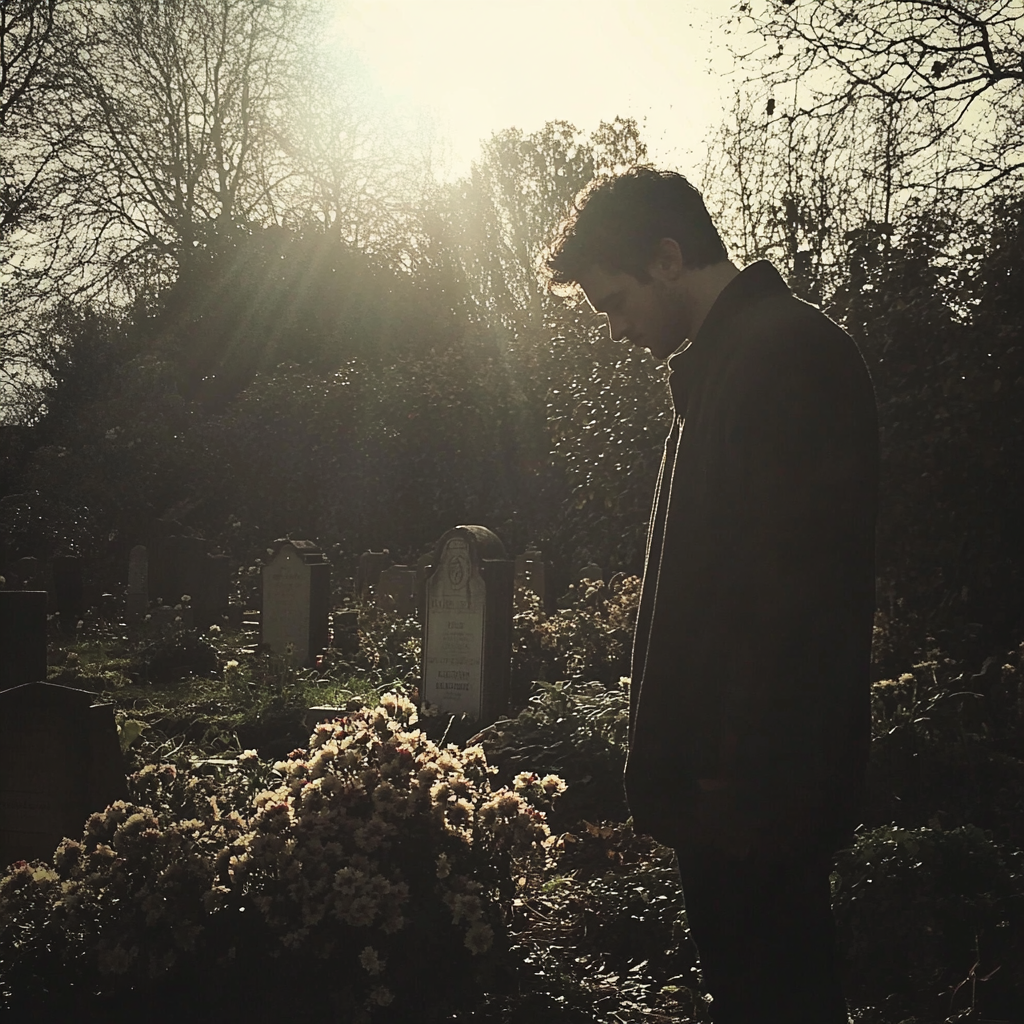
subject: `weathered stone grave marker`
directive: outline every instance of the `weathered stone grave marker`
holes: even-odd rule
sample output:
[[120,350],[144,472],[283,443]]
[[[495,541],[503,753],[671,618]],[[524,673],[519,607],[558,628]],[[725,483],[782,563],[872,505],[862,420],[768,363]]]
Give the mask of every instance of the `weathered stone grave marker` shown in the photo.
[[219,624],[228,613],[231,585],[231,563],[228,556],[221,554],[204,554],[202,558],[196,560],[197,577],[192,584],[194,590],[188,591],[192,597],[193,621],[197,628],[204,629],[213,624]]
[[33,682],[0,693],[0,866],[19,859],[49,858],[63,837],[80,838],[87,815],[127,796],[126,776],[111,704],[99,704],[94,693],[42,682]]
[[330,592],[330,566],[322,550],[311,542],[299,540],[277,540],[274,544],[275,553],[262,570],[263,598],[261,620],[262,642],[272,653],[289,658],[293,664],[303,666],[311,664],[328,643]]
[[379,552],[367,551],[360,556],[357,568],[356,585],[356,595],[359,600],[368,601],[373,594],[378,583],[380,574],[393,563],[388,549]]
[[511,631],[514,565],[496,534],[481,526],[460,526],[446,532],[435,546],[434,569],[427,577],[423,651],[423,698],[426,704],[436,705],[442,713],[463,714],[485,725],[496,719],[508,706],[511,665]]
[[430,549],[419,557],[415,565],[416,579],[416,612],[422,623],[425,616],[426,588],[426,581],[429,574],[432,570],[432,565],[434,558],[434,550]]
[[147,548],[143,545],[135,545],[129,553],[128,580],[125,611],[127,620],[132,623],[146,616],[149,606],[149,560]]
[[358,653],[360,647],[358,625],[359,613],[352,608],[334,612],[332,617],[333,629],[332,647],[348,655]]
[[546,597],[545,574],[545,566],[542,554],[534,549],[530,548],[525,552],[515,558],[515,597],[516,611],[524,611],[528,605],[524,592],[529,591],[536,595],[540,601],[541,611],[545,606]]
[[47,673],[47,613],[48,595],[46,591],[15,591],[1,590],[0,595],[0,691],[34,681],[45,681]]
[[[179,603],[187,603],[194,619],[189,625],[195,624],[196,604],[197,598],[204,585],[206,561],[208,557],[209,543],[201,537],[181,536],[177,538],[178,575],[177,580],[179,591],[177,595],[163,595],[165,602],[175,605]],[[189,598],[188,602],[181,602],[184,596]]]
[[151,600],[159,600],[172,607],[180,602],[182,595],[189,592],[182,589],[181,570],[181,559],[179,553],[179,543],[182,538],[178,534],[160,536],[155,539],[149,550],[148,574],[149,596]]
[[416,614],[417,576],[417,568],[401,565],[393,565],[382,571],[375,588],[375,602],[378,607],[402,617],[412,616]]
[[85,612],[85,598],[81,560],[75,556],[57,556],[52,559],[52,571],[54,606],[60,624],[63,629],[72,629]]
[[7,585],[9,589],[36,590],[41,588],[42,581],[39,560],[33,556],[26,556],[18,559],[9,567]]

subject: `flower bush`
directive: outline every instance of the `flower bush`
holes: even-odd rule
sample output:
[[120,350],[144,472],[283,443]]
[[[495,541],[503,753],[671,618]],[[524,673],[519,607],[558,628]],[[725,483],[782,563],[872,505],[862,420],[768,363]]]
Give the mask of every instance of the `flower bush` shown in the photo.
[[640,590],[640,577],[623,577],[613,590],[601,581],[585,581],[571,585],[563,606],[553,615],[545,615],[534,595],[526,596],[526,607],[513,618],[514,661],[520,684],[534,680],[596,679],[610,684],[629,672],[629,661]]
[[568,783],[568,791],[553,812],[552,823],[557,831],[576,828],[581,818],[623,820],[628,816],[622,783],[629,718],[629,680],[622,676],[615,684],[575,681],[551,683],[536,682],[528,702],[516,717],[499,721],[479,734],[490,764],[498,768],[498,781],[509,782],[522,773],[556,773]]
[[[559,778],[520,778],[514,788],[495,789],[482,747],[439,747],[416,728],[417,710],[406,698],[390,692],[379,703],[317,726],[306,749],[296,750],[269,770],[250,750],[237,760],[233,782],[182,773],[171,766],[150,765],[132,779],[133,802],[117,802],[88,820],[82,840],[64,840],[50,864],[15,864],[0,881],[0,975],[7,1004],[21,1006],[26,998],[125,991],[185,969],[184,978],[228,969],[232,961],[261,964],[271,957],[290,963],[324,962],[324,998],[354,1021],[388,1013],[408,1013],[415,998],[416,1020],[429,1020],[432,996],[438,1009],[471,994],[505,947],[502,904],[511,897],[524,870],[546,863],[550,841],[544,810],[564,787]],[[249,967],[243,977],[249,987],[273,985],[272,973]],[[249,777],[262,774],[271,785],[249,797],[246,792]],[[441,971],[458,983],[438,982]]]

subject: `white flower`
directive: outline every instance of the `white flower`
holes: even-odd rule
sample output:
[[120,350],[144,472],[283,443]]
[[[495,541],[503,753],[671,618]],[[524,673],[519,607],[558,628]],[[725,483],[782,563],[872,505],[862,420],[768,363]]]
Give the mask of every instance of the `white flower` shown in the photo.
[[390,1005],[394,998],[394,994],[387,988],[383,986],[377,986],[371,992],[369,997],[371,1002],[382,1007]]
[[383,971],[385,964],[373,947],[367,946],[362,951],[359,956],[360,965],[372,976],[379,976]]
[[259,759],[258,752],[254,749],[246,749],[240,753],[236,759],[237,765],[242,768],[249,768],[259,764]]

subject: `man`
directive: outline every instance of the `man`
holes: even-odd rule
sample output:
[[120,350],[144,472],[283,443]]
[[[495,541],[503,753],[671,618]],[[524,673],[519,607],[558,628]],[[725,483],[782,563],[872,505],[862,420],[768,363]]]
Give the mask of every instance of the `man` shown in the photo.
[[635,828],[677,849],[691,934],[697,945],[716,1024],[846,1024],[847,1014],[837,975],[829,880],[832,854],[849,840],[858,818],[869,739],[869,664],[874,601],[874,527],[877,503],[878,443],[873,387],[852,339],[816,308],[795,298],[771,264],[761,261],[739,271],[732,263],[698,193],[681,175],[640,167],[590,186],[554,244],[547,264],[553,289],[579,286],[594,309],[607,315],[612,340],[628,340],[668,363],[675,414],[656,487],[633,651],[630,744],[625,783]]

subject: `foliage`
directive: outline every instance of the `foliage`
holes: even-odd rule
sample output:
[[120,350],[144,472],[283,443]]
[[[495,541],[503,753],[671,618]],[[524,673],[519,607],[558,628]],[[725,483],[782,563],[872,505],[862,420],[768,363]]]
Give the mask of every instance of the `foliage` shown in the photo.
[[527,1006],[547,1008],[551,1020],[608,1022],[629,1022],[707,1019],[707,1005],[699,992],[699,976],[694,950],[689,941],[684,909],[673,852],[633,833],[629,825],[583,822],[580,828],[560,836],[557,860],[552,875],[518,901],[510,929],[523,964],[521,970],[526,991],[519,999]]
[[[252,751],[237,758],[233,787],[197,775],[183,780],[172,766],[148,765],[132,781],[135,803],[118,802],[89,818],[82,841],[64,839],[51,865],[18,863],[0,882],[0,954],[5,998],[12,1004],[117,991],[171,977],[178,968],[198,973],[208,993],[237,972],[260,991],[275,993],[277,974],[312,957],[330,968],[320,997],[362,1020],[393,1004],[392,1013],[409,1014],[414,1000],[419,1020],[471,991],[478,965],[499,954],[503,941],[500,905],[513,892],[513,865],[544,860],[548,826],[531,801],[549,804],[562,785],[557,778],[522,782],[514,789],[492,789],[486,759],[480,747],[440,749],[415,728],[417,711],[406,699],[390,693],[378,704],[316,727],[307,750],[297,750],[274,766],[269,788],[241,801],[248,777],[268,773]],[[442,955],[454,984],[438,985],[436,957]],[[259,977],[264,956],[280,959],[278,971]]]
[[580,681],[537,683],[526,707],[513,719],[500,720],[477,735],[501,781],[509,781],[517,772],[556,773],[567,780],[568,792],[554,811],[552,822],[556,829],[575,828],[581,819],[625,819],[627,812],[622,784],[629,705],[626,679],[612,686]]
[[1024,848],[1021,811],[1024,806],[1024,760],[1021,756],[1021,737],[1024,733],[1024,706],[1021,683],[1021,654],[1018,649],[1001,658],[989,657],[975,674],[962,663],[937,652],[894,680],[879,680],[872,688],[874,734],[870,767],[868,821],[875,825],[893,821],[908,828],[926,824],[949,829],[973,824],[992,831],[999,841]]
[[[837,296],[836,306],[865,353],[876,380],[883,440],[883,507],[878,536],[883,599],[896,602],[897,617],[923,616],[919,634],[947,628],[962,636],[968,623],[983,623],[1002,644],[1019,628],[1018,616],[1013,610],[1021,584],[1017,531],[1011,525],[1024,501],[1014,469],[1024,438],[1015,395],[1023,381],[1018,342],[1021,306],[994,283],[1011,274],[1020,250],[1020,211],[1017,204],[996,202],[980,221],[964,217],[962,211],[935,209],[908,215],[897,238],[866,232],[850,247],[849,287]],[[947,254],[959,248],[964,257],[954,262]]]
[[[99,923],[80,929],[74,942],[96,941],[89,956],[54,974],[52,958],[75,948],[45,929],[64,880],[54,868],[33,865],[15,872],[19,894],[10,915],[22,946],[10,975],[18,985],[34,969],[68,980],[64,995],[45,982],[53,1006],[98,990],[97,1019],[127,1019],[157,998],[173,1007],[199,989],[223,994],[207,1008],[212,1016],[231,1007],[261,1012],[291,998],[279,981],[315,947],[301,944],[279,953],[280,972],[252,973],[296,929],[317,870],[302,868],[294,879],[277,869],[291,861],[264,857],[253,877],[222,882],[216,860],[230,841],[223,830],[243,828],[234,845],[281,835],[308,851],[320,850],[304,829],[338,804],[309,817],[305,799],[318,751],[286,753],[303,742],[305,709],[323,704],[339,707],[348,722],[319,727],[325,746],[374,731],[374,705],[390,674],[415,684],[416,624],[369,608],[360,611],[360,650],[330,652],[316,668],[301,670],[249,649],[248,635],[212,630],[201,641],[217,651],[220,673],[155,684],[131,678],[150,644],[191,643],[189,631],[150,635],[145,624],[125,639],[122,627],[81,630],[51,678],[97,690],[114,703],[133,773],[127,814],[156,815],[149,853],[159,888],[147,868],[125,880],[96,860],[97,881],[118,877],[127,904],[100,921],[98,893],[86,890]],[[450,991],[433,990],[462,1021],[630,1021],[707,1018],[696,955],[689,941],[672,853],[630,830],[621,787],[629,693],[622,680],[608,684],[583,678],[537,683],[523,711],[488,728],[467,743],[486,759],[490,799],[500,786],[546,816],[559,839],[547,848],[555,861],[504,862],[488,922],[504,954],[469,955],[456,972],[406,961],[407,950],[437,949],[448,960],[466,937],[437,891],[420,903],[434,861],[413,858],[414,838],[438,856],[445,841],[403,819],[389,855],[421,910],[395,935],[338,939],[337,950],[353,964],[368,944],[402,982],[392,1007],[374,1013],[402,1015],[399,999],[415,992],[421,967],[453,979]],[[976,663],[932,648],[902,672],[874,683],[871,800],[858,842],[837,859],[835,909],[852,964],[848,988],[861,1020],[886,1024],[909,1017],[932,1024],[969,1011],[1008,1020],[1024,986],[1019,974],[1024,866],[1020,860],[1022,807],[1020,650]],[[607,588],[578,587],[551,636],[547,657],[567,665],[574,650],[607,665],[617,640],[609,626]],[[399,725],[403,733],[426,727],[409,749],[439,751],[465,762],[469,750],[436,743],[444,722]],[[100,964],[124,960],[111,937],[138,928],[137,957],[124,975],[100,975]],[[387,982],[359,969],[360,988],[319,993],[350,1006]],[[282,834],[254,823],[269,815],[271,791],[291,808]],[[390,762],[369,749],[354,771],[326,770],[350,780],[369,767],[383,778]],[[347,827],[357,831],[375,818],[362,814],[373,798],[346,805]],[[882,618],[876,650],[896,664],[901,656]],[[142,960],[177,959],[161,978],[145,980]],[[345,925],[320,919],[306,938],[319,949],[324,928],[345,931]],[[167,896],[164,916],[144,924],[155,891]],[[365,854],[344,839],[331,867]],[[210,913],[199,899],[222,884],[221,909]],[[111,825],[96,845],[134,842]],[[411,710],[403,698],[385,697],[404,711],[386,714],[393,724]],[[543,624],[536,607],[522,614],[532,630]],[[298,863],[325,859],[310,851]]]
[[839,855],[834,878],[834,906],[843,944],[849,959],[849,996],[856,1004],[884,1009],[885,1019],[894,1020],[909,1012],[927,1020],[962,1019],[983,1010],[985,1018],[1013,1017],[1024,985],[1024,861],[1020,853],[1004,851],[979,828],[969,825],[947,831],[924,828],[905,830],[887,825],[861,834],[854,848]]
[[633,631],[639,598],[640,582],[639,576],[622,577],[613,589],[602,581],[584,581],[570,585],[558,611],[551,615],[545,614],[535,599],[513,618],[513,648],[518,674],[529,673],[530,678],[548,681],[589,679],[611,684],[628,674]]
[[362,676],[379,686],[402,683],[409,693],[419,686],[421,667],[422,626],[414,617],[404,618],[388,612],[374,605],[360,607],[359,618],[359,653],[352,663]]

